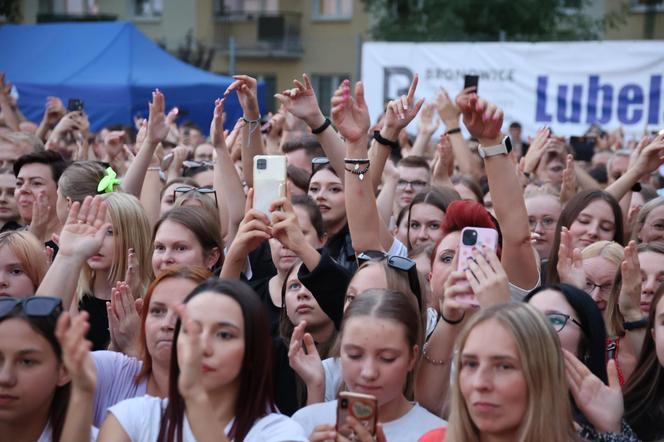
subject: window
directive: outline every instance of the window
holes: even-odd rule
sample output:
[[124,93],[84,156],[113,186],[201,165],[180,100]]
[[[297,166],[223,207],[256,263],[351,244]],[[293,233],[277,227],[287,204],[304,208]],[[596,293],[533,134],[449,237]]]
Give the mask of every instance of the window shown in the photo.
[[259,74],[254,77],[259,81],[264,81],[265,83],[264,93],[265,107],[265,115],[269,112],[276,113],[276,100],[274,96],[277,92],[277,79],[276,75],[272,74]]
[[630,12],[640,12],[644,13],[650,11],[656,12],[660,12],[664,11],[664,0],[630,0]]
[[272,12],[276,12],[278,9],[278,0],[214,0],[214,11],[215,15],[249,14],[253,13]]
[[134,8],[134,17],[145,17],[149,18],[154,17],[161,17],[163,10],[163,0],[133,0]]
[[348,20],[352,18],[353,4],[353,0],[313,0],[313,18],[319,20]]
[[330,115],[331,111],[331,99],[334,93],[342,81],[351,77],[349,74],[338,74],[336,75],[312,75],[312,85],[317,97],[320,108],[324,115]]

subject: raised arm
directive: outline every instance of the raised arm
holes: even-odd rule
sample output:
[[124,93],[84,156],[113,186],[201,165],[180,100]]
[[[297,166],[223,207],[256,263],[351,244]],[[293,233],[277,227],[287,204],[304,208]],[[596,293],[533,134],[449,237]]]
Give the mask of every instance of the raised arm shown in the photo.
[[430,151],[430,143],[433,135],[440,125],[440,121],[438,121],[435,115],[435,106],[433,103],[429,103],[423,107],[420,117],[417,136],[409,155],[424,156]]
[[93,198],[90,196],[86,197],[82,204],[74,202],[70,208],[66,222],[59,236],[59,251],[57,255],[36,291],[36,295],[61,297],[66,310],[70,307],[76,290],[79,276],[83,263],[100,249],[104,238],[112,224],[106,222],[106,203],[99,194]]
[[245,195],[241,180],[230,157],[229,151],[226,144],[222,122],[222,118],[224,99],[219,99],[215,102],[214,115],[211,124],[210,132],[211,142],[214,147],[216,154],[214,169],[214,187],[223,202],[219,204],[219,214],[222,224],[226,222],[227,226],[225,240],[231,242],[244,215]]
[[246,75],[235,75],[235,80],[227,89],[224,93],[224,98],[234,91],[237,92],[238,98],[243,111],[243,119],[246,123],[242,128],[242,162],[244,177],[246,182],[249,187],[253,187],[253,159],[256,155],[260,155],[265,153],[260,127],[260,115],[257,97],[257,83],[256,79]]
[[[496,216],[500,225],[502,236],[502,262],[511,283],[521,288],[528,289],[533,288],[538,282],[539,273],[537,256],[530,241],[530,233],[526,208],[515,165],[508,154],[498,154],[484,157],[484,162]],[[503,121],[503,113],[501,109],[472,94],[458,97],[457,104],[462,112],[465,125],[471,134],[479,140],[481,146],[488,147],[500,145],[505,137],[501,132]]]
[[146,131],[146,135],[136,156],[129,167],[122,183],[124,191],[137,197],[140,198],[144,179],[149,166],[158,167],[160,162],[154,156],[160,142],[165,138],[169,131],[164,112],[165,106],[165,99],[163,93],[157,89],[152,94],[152,100],[149,106],[149,116]]
[[424,98],[415,101],[415,95],[419,79],[419,75],[415,74],[407,95],[404,95],[388,103],[382,125],[379,134],[383,141],[389,143],[386,144],[380,143],[374,139],[371,145],[371,178],[373,191],[377,189],[381,181],[382,173],[386,162],[390,155],[392,148],[388,144],[396,144],[398,141],[399,133],[413,120],[421,108],[424,102]]
[[65,109],[61,100],[56,97],[48,96],[46,102],[45,111],[39,126],[35,134],[37,136],[44,142],[46,142],[48,130],[54,127],[65,114]]
[[653,141],[646,145],[646,140],[642,140],[636,151],[636,159],[633,164],[623,175],[605,189],[609,193],[616,198],[619,202],[643,176],[656,170],[664,161],[664,134],[656,136]]
[[294,88],[286,90],[275,96],[289,113],[300,119],[306,123],[312,131],[317,130],[316,136],[330,162],[331,166],[337,172],[343,183],[343,175],[345,148],[343,141],[337,132],[329,125],[321,130],[327,121],[320,109],[310,80],[307,74],[303,74],[303,81],[294,80]]
[[16,132],[20,130],[18,117],[14,111],[11,101],[10,102],[11,83],[4,84],[5,74],[0,72],[0,109],[6,126],[11,130]]

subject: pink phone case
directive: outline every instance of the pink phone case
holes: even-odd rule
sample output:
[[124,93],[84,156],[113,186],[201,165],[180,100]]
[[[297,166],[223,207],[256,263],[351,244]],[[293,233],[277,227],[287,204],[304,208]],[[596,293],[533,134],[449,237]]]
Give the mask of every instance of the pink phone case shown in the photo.
[[[465,227],[461,233],[461,237],[459,243],[457,271],[465,271],[467,268],[467,261],[473,257],[472,253],[474,247],[480,249],[482,245],[496,251],[498,242],[498,233],[495,229],[474,227]],[[458,302],[475,305],[479,305],[475,295],[471,295],[457,298]],[[470,244],[464,244],[464,238],[471,236],[471,234],[474,238],[474,242]],[[466,287],[470,287],[469,283],[465,282],[461,284]],[[473,235],[472,231],[476,232]]]

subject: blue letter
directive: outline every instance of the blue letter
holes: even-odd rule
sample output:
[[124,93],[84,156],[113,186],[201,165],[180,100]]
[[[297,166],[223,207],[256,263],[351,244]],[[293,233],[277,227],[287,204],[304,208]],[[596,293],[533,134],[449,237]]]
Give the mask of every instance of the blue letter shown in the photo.
[[566,114],[567,106],[567,95],[568,85],[562,85],[558,87],[558,94],[557,101],[558,105],[557,112],[557,118],[560,123],[580,123],[581,119],[580,117],[581,111],[581,98],[583,90],[581,85],[572,85],[572,96],[570,101],[571,115],[567,116]]
[[547,76],[537,76],[536,105],[536,122],[552,122],[552,116],[546,113],[546,107],[547,95],[546,97],[548,80]]
[[[587,110],[587,123],[591,124],[596,123],[601,124],[605,124],[609,122],[611,118],[611,110],[613,89],[610,84],[599,85],[599,75],[591,75],[589,78],[588,103]],[[599,92],[602,92],[602,98],[601,113],[599,117],[597,116],[598,102],[598,98]]]
[[660,102],[661,92],[661,87],[662,75],[653,75],[650,80],[649,103],[648,125],[659,125]]
[[644,98],[642,88],[635,84],[628,84],[621,89],[618,96],[618,118],[621,123],[626,124],[636,124],[643,118],[643,109],[634,109],[632,116],[630,118],[630,111],[629,106],[634,105],[643,104]]

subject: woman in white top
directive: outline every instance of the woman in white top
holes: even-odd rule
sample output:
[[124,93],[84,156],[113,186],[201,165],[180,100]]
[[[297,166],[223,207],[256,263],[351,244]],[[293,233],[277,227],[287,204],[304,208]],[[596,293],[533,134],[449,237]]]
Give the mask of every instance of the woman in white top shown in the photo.
[[[416,440],[430,429],[446,425],[444,421],[410,400],[412,396],[413,374],[420,357],[420,343],[422,339],[422,326],[420,321],[415,297],[383,289],[370,289],[357,296],[346,309],[340,332],[340,358],[345,386],[348,391],[372,395],[377,398],[379,427],[388,441],[399,441]],[[303,426],[311,441],[336,440],[336,400],[307,406],[293,415],[293,419]]]
[[209,280],[196,288],[176,310],[181,319],[176,325],[172,350],[168,399],[145,397],[126,400],[110,408],[99,435],[99,441],[199,441],[212,439],[216,441],[302,441],[307,440],[300,426],[287,417],[277,414],[272,397],[271,355],[269,325],[265,309],[255,293],[246,285],[238,281]]

